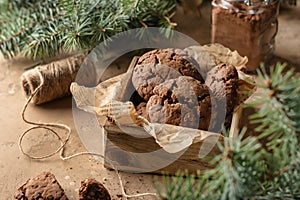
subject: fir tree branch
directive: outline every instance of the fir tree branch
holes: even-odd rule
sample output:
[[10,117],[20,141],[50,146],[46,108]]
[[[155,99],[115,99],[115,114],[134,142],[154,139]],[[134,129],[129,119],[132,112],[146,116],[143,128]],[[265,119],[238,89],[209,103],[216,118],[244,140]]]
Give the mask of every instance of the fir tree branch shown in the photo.
[[[114,34],[133,28],[137,28],[145,26],[157,26],[166,27],[171,30],[166,32],[166,35],[171,35],[170,33],[175,24],[170,21],[170,14],[176,4],[175,0],[168,0],[164,1],[154,0],[118,0],[114,1],[100,0],[96,1],[88,0],[81,1],[77,0],[66,0],[56,1],[27,0],[26,6],[21,6],[19,0],[13,0],[9,7],[12,7],[13,4],[17,5],[15,11],[10,14],[13,20],[0,30],[0,48],[3,54],[7,57],[15,56],[18,52],[34,58],[42,57],[49,53],[52,55],[59,53],[62,49],[69,51],[76,49],[84,52],[88,52],[100,43],[105,42]],[[0,14],[0,21],[4,21],[8,19],[5,15]]]
[[[285,69],[286,65],[278,63],[274,68],[271,68],[270,75],[267,75],[264,68],[258,71],[258,87],[263,90],[255,101],[248,105],[254,107],[260,107],[256,114],[251,116],[252,122],[260,125],[255,130],[261,133],[259,138],[266,138],[268,151],[275,155],[269,155],[270,162],[272,161],[281,160],[280,165],[273,163],[274,168],[274,172],[289,164],[291,160],[295,160],[297,156],[299,140],[299,122],[297,122],[299,118],[300,106],[299,100],[300,96],[300,89],[298,85],[299,81],[299,75],[295,77],[293,70],[291,70],[283,74],[283,70]],[[274,156],[278,156],[275,159]]]
[[47,2],[41,2],[34,6],[35,7],[25,8],[21,7],[20,9],[14,8],[11,12],[7,17],[10,17],[10,23],[5,23],[0,34],[1,34],[0,45],[1,50],[5,57],[12,57],[21,51],[23,54],[23,49],[25,46],[25,44],[31,42],[31,37],[37,29],[38,30],[43,29],[43,27],[47,26],[51,20],[56,20],[58,15],[58,11],[56,7],[56,1],[51,1],[51,3]]
[[[265,182],[264,185],[265,190],[264,191],[264,197],[270,199],[299,199],[300,197],[300,159],[299,154],[297,160],[295,160],[289,165],[283,168],[270,179]],[[257,199],[262,199],[261,197]]]

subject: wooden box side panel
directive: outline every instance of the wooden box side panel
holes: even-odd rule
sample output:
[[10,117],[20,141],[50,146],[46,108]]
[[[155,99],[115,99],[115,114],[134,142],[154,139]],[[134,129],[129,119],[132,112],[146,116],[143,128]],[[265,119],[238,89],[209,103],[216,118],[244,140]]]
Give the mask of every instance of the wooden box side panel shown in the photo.
[[[155,142],[154,138],[150,136],[146,138],[138,138],[127,134],[123,132],[115,126],[106,127],[107,135],[105,154],[106,159],[113,161],[117,167],[118,170],[136,173],[143,173],[174,174],[180,170],[182,171],[186,170],[190,173],[195,173],[199,170],[203,170],[213,167],[208,163],[214,156],[220,153],[216,145],[217,141],[209,138],[203,142],[193,144],[188,148],[177,153],[169,153],[165,151]],[[199,158],[200,147],[209,148],[209,153],[202,159]],[[105,162],[105,167],[112,168],[109,162]],[[143,128],[139,130],[135,128],[137,132],[142,132]],[[145,132],[140,135],[145,135],[148,133]],[[222,137],[221,136],[219,140],[220,142]]]

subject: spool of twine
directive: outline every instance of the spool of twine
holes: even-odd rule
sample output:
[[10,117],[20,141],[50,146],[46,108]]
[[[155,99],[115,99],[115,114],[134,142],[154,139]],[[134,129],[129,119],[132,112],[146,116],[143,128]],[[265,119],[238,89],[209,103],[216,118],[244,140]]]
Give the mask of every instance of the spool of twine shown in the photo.
[[84,60],[85,56],[83,55],[78,55],[57,61],[44,65],[38,66],[34,68],[23,73],[21,77],[21,86],[25,95],[28,100],[35,90],[41,85],[39,91],[35,94],[31,100],[31,103],[38,105],[44,103],[66,96],[70,95],[70,87],[71,83],[75,81],[76,76],[79,69]]

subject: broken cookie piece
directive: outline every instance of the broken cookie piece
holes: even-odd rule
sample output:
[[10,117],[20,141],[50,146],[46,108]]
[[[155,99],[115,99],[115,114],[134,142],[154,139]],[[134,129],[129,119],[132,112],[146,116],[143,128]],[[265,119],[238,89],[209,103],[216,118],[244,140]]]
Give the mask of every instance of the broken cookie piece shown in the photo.
[[88,178],[85,179],[81,181],[81,186],[79,190],[79,200],[112,200],[108,191],[101,183],[94,179]]
[[17,191],[14,197],[15,200],[38,200],[42,199],[61,200],[68,200],[68,199],[65,194],[64,191],[58,182],[53,174],[49,172],[43,172],[43,173],[33,178],[28,179]]

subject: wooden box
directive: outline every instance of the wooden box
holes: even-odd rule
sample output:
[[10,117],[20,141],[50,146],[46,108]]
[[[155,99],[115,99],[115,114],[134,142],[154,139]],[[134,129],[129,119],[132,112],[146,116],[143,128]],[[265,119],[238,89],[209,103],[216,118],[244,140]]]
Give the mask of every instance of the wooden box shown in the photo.
[[[223,137],[221,134],[208,132],[204,132],[203,140],[197,142],[192,144],[187,148],[177,153],[169,153],[161,148],[153,137],[147,133],[143,127],[133,126],[120,127],[113,122],[105,124],[104,129],[107,136],[105,151],[105,156],[108,160],[113,161],[114,165],[118,170],[135,173],[155,173],[162,174],[160,173],[174,174],[180,170],[182,171],[187,170],[191,173],[195,173],[199,170],[203,170],[214,167],[208,163],[214,156],[220,153],[217,146],[217,142],[223,142]],[[230,137],[234,137],[234,133],[238,127],[240,113],[241,109],[236,109],[233,115],[231,127]],[[124,86],[122,93],[124,100],[128,100],[129,96],[132,95],[133,88],[130,77]],[[132,71],[137,61],[137,56],[132,61],[128,70]],[[210,152],[200,160],[199,155],[200,150],[205,153]],[[109,162],[105,162],[105,167],[112,168]]]

